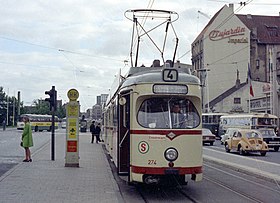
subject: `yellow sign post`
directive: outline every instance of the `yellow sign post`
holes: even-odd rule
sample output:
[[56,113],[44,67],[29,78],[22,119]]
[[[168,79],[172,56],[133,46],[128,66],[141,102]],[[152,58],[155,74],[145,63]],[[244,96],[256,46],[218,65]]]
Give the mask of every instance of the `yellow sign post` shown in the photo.
[[65,163],[65,167],[79,167],[79,116],[80,106],[78,101],[77,100],[79,96],[78,90],[74,89],[70,89],[67,94],[69,101],[66,105],[66,118],[67,122],[66,133],[66,150]]

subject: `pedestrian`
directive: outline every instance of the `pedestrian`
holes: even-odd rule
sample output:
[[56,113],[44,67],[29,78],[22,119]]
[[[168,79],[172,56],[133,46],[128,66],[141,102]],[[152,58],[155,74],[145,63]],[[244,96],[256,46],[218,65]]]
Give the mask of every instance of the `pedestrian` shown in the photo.
[[101,128],[100,136],[99,137],[102,143],[103,142],[104,142],[103,138],[101,137],[103,137],[104,127],[103,125]]
[[22,146],[25,150],[25,160],[24,158],[23,162],[32,162],[30,149],[29,148],[33,146],[32,130],[31,127],[28,117],[24,117],[23,120],[25,124],[24,129],[22,135],[22,140],[21,144]]
[[100,134],[101,130],[100,123],[98,123],[98,125],[96,127],[96,143],[101,142],[100,138]]
[[94,138],[96,129],[95,125],[95,121],[92,121],[92,124],[90,126],[90,131],[92,135],[91,143],[95,142],[94,141]]
[[3,129],[4,132],[6,129],[6,120],[5,117],[2,123]]

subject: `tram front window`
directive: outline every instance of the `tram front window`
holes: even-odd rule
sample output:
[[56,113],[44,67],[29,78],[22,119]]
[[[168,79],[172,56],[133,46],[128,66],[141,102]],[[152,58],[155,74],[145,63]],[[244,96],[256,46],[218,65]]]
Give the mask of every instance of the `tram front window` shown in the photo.
[[140,107],[137,115],[138,123],[142,126],[146,128],[167,129],[189,129],[196,128],[200,123],[200,117],[198,112],[193,103],[189,100],[185,98],[163,97],[165,98],[151,98],[144,100]]

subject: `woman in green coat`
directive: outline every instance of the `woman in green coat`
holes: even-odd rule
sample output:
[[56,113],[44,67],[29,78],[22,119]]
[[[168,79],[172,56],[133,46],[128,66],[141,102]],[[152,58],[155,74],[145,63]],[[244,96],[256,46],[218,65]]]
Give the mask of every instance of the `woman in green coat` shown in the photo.
[[31,126],[29,120],[29,118],[28,117],[24,117],[23,120],[25,124],[24,129],[22,135],[22,147],[24,147],[25,151],[25,160],[24,158],[23,162],[32,162],[31,155],[31,153],[29,147],[32,147],[33,145],[32,131]]

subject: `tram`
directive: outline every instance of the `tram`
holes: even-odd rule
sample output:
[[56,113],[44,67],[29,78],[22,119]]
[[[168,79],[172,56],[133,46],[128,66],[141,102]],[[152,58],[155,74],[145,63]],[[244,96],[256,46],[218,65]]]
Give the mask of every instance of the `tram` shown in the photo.
[[201,110],[201,95],[200,82],[198,78],[190,74],[190,70],[186,67],[182,67],[171,62],[160,65],[160,62],[156,60],[151,67],[137,66],[132,66],[125,77],[117,75],[108,97],[103,113],[104,133],[104,137],[106,149],[111,157],[119,175],[126,176],[129,183],[135,183],[156,184],[169,182],[175,180],[177,183],[184,184],[189,180],[202,181],[202,133]]

